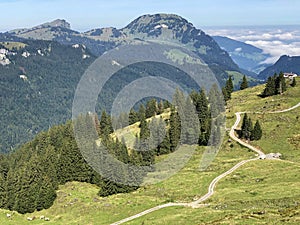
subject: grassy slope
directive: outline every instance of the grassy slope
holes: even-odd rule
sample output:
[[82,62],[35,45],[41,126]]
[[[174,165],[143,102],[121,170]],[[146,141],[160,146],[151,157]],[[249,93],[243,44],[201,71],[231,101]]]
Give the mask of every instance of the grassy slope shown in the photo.
[[0,44],[4,46],[6,48],[10,50],[14,49],[12,48],[20,49],[25,47],[26,45],[26,44],[19,42],[0,42]]
[[[205,208],[194,209],[181,207],[173,207],[160,210],[130,222],[127,224],[278,224],[282,223],[289,224],[299,224],[300,207],[298,203],[300,199],[300,177],[299,173],[300,165],[299,139],[297,139],[299,132],[299,126],[296,122],[296,115],[300,113],[300,109],[288,113],[268,115],[266,114],[260,119],[264,130],[263,139],[253,144],[260,146],[265,151],[282,152],[285,158],[295,163],[262,160],[248,163],[218,183],[215,195],[207,201],[210,205]],[[199,162],[202,156],[203,148],[198,149],[186,167],[169,179],[154,185],[141,188],[133,193],[116,195],[105,198],[97,197],[97,187],[89,184],[73,182],[61,186],[55,203],[50,209],[25,215],[14,214],[11,220],[5,217],[6,210],[0,210],[0,224],[25,224],[27,216],[37,216],[44,215],[51,218],[51,222],[44,222],[38,219],[29,223],[34,224],[108,224],[132,215],[159,204],[171,201],[191,201],[194,197],[203,195],[206,191],[209,183],[214,177],[228,169],[241,160],[253,157],[253,153],[235,143],[230,147],[231,143],[227,142],[227,136],[221,150],[213,163],[209,166],[208,171],[199,172]],[[256,96],[264,88],[261,86],[234,93],[233,98],[228,104],[229,108],[227,115],[227,127],[235,121],[233,112],[240,111],[267,111],[287,108],[294,105],[300,101],[300,80],[298,80],[298,87],[289,90],[283,95],[262,99]],[[274,122],[275,117],[282,118]]]

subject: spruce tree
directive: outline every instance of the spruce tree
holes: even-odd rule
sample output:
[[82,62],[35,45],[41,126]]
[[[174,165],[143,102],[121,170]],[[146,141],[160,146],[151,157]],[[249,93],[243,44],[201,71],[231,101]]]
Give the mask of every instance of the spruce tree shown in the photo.
[[108,137],[110,133],[111,134],[114,130],[113,131],[112,121],[110,115],[107,114],[106,111],[102,111],[102,113],[100,122],[100,126],[101,136],[104,137]]
[[241,128],[241,138],[250,139],[252,130],[253,130],[253,127],[251,119],[248,117],[247,113],[246,113],[243,118],[243,120]]
[[265,87],[265,88],[262,94],[263,97],[266,97],[274,95],[276,92],[276,84],[275,80],[277,76],[275,73],[274,76],[272,76],[268,77]]
[[38,191],[37,204],[36,208],[39,212],[41,210],[50,208],[53,204],[53,203],[57,196],[56,193],[55,189],[54,189],[50,179],[46,176],[44,176],[39,184],[40,186],[39,193]]
[[234,88],[232,79],[232,75],[231,77],[230,75],[226,83],[226,88],[229,94],[231,95],[232,91],[233,93]]
[[146,110],[145,115],[146,113],[146,118],[148,118],[152,117],[156,115],[158,110],[157,109],[157,102],[154,98],[150,100],[146,103]]
[[175,107],[173,106],[171,106],[170,123],[169,133],[170,145],[170,150],[171,152],[175,151],[180,139],[181,133],[181,124],[180,119],[178,114],[175,110]]
[[262,136],[262,131],[259,121],[257,120],[254,126],[253,130],[251,134],[251,140],[260,140]]
[[226,102],[231,99],[231,94],[229,93],[228,92],[226,88],[227,87],[223,87],[222,89],[222,93],[224,98],[225,103]]
[[133,109],[131,109],[129,113],[129,125],[131,125],[139,121],[139,116],[137,112]]
[[276,89],[274,94],[281,94],[286,91],[286,84],[283,72],[280,72],[279,76],[275,76],[274,79],[275,79],[275,83]]
[[244,74],[242,82],[240,86],[240,90],[244,90],[244,89],[248,88],[248,82],[246,77]]
[[157,114],[162,114],[164,111],[164,104],[163,100],[162,100],[158,103]]
[[291,84],[292,87],[295,87],[296,85],[296,80],[294,76]]

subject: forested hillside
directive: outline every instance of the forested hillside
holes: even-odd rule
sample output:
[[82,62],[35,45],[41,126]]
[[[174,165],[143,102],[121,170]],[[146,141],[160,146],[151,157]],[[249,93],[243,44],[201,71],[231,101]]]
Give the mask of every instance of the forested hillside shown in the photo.
[[[99,196],[107,196],[118,193],[129,192],[138,188],[147,173],[155,171],[155,156],[172,153],[177,150],[178,146],[183,144],[214,145],[220,144],[221,127],[224,122],[222,114],[224,108],[221,103],[223,99],[217,99],[220,94],[214,85],[208,93],[208,99],[204,90],[199,92],[193,91],[190,95],[185,97],[178,89],[174,96],[174,105],[158,103],[153,99],[147,102],[146,108],[141,104],[137,112],[132,108],[130,115],[130,124],[139,123],[139,130],[136,134],[135,147],[130,149],[126,148],[125,140],[119,140],[112,135],[113,130],[112,118],[103,110],[100,121],[95,114],[82,115],[77,119],[64,125],[55,126],[47,131],[39,133],[33,140],[25,144],[13,153],[6,155],[0,155],[0,207],[25,213],[49,208],[55,199],[58,185],[71,181],[87,182],[99,186]],[[116,167],[108,163],[108,153],[123,163],[146,167],[138,173],[133,174],[127,167]],[[111,177],[102,177],[93,169],[96,164],[88,164],[85,160],[82,149],[89,151],[90,157],[102,166]],[[156,119],[152,116],[162,114],[167,107],[171,107],[169,119]],[[114,176],[121,176],[133,183],[127,185],[114,181]],[[75,139],[74,127],[83,131],[84,136]],[[191,108],[196,108],[196,114],[192,113]],[[147,121],[147,117],[152,119]]]
[[[5,152],[9,152],[19,144],[29,140],[42,130],[46,129],[56,124],[62,123],[71,117],[71,109],[73,97],[76,86],[84,71],[93,62],[94,58],[81,44],[78,48],[70,46],[65,46],[56,42],[48,41],[38,41],[24,40],[21,42],[10,42],[6,41],[0,43],[0,49],[7,51],[6,57],[10,62],[5,65],[0,65],[0,99],[1,103],[0,116],[0,151]],[[14,46],[22,46],[21,48],[13,47]]]

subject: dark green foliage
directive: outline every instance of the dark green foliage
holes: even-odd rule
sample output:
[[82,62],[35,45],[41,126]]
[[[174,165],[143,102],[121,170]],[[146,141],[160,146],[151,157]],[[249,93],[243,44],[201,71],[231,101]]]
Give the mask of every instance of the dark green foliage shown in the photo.
[[102,111],[102,113],[100,123],[100,133],[102,138],[104,137],[108,137],[108,135],[112,133],[114,130],[113,131],[112,121],[110,115],[107,114],[106,111]]
[[39,184],[40,185],[40,189],[38,193],[36,204],[36,208],[38,211],[41,210],[50,208],[52,205],[57,196],[56,193],[56,192],[50,179],[46,176],[45,177],[44,176]]
[[244,90],[244,89],[248,88],[248,82],[246,77],[244,74],[242,82],[240,86],[240,90]]
[[276,90],[275,94],[281,94],[286,91],[286,83],[283,72],[280,72],[279,76],[275,78],[277,79],[275,80],[276,84]]
[[[81,48],[76,49],[71,46],[65,46],[56,42],[35,40],[37,41],[27,40],[23,41],[27,45],[24,49],[16,50],[17,55],[10,55],[11,64],[4,66],[0,65],[0,94],[1,98],[0,117],[0,152],[8,153],[13,150],[20,144],[30,140],[39,132],[57,124],[64,123],[67,119],[71,118],[71,109],[76,86],[87,67],[92,63],[95,58],[91,54],[91,57],[86,59],[82,58],[83,53],[90,55],[88,51]],[[25,50],[31,53],[30,57],[25,58],[21,55]],[[27,75],[28,81],[20,79],[20,75]],[[45,56],[37,54],[39,48]]]
[[254,126],[254,128],[251,119],[246,113],[243,118],[242,126],[241,127],[240,138],[243,138],[249,140],[260,140],[262,136],[262,130],[259,121],[257,120]]
[[178,114],[175,110],[175,107],[172,106],[171,108],[170,121],[169,135],[170,143],[170,150],[171,152],[175,151],[178,145],[180,139],[181,131],[181,124],[180,119]]
[[226,83],[226,86],[225,86],[228,92],[228,93],[232,93],[234,89],[232,78],[232,76],[229,76],[229,77]]
[[[135,190],[138,186],[130,186],[116,183],[112,180],[102,178],[85,161],[75,141],[72,122],[68,122],[66,125],[56,126],[52,128],[47,132],[42,132],[32,141],[26,144],[16,152],[7,156],[0,156],[0,185],[1,207],[17,211],[21,213],[26,213],[49,208],[53,203],[56,197],[56,191],[59,184],[63,184],[69,181],[77,181],[97,184],[100,188],[99,194],[102,196]],[[139,158],[134,152],[132,157],[128,155],[128,151],[123,141],[116,140],[114,141],[107,136],[104,142],[110,153],[117,159],[125,163],[139,164]],[[92,129],[95,125],[95,115],[88,115],[79,117],[79,122],[83,130]],[[126,172],[124,169],[115,173],[125,176]],[[112,175],[116,168],[111,168]],[[109,118],[104,113],[104,118]],[[82,139],[88,139],[88,136]],[[141,177],[136,179],[142,179],[142,173]]]
[[226,80],[226,84],[222,89],[222,93],[224,97],[224,100],[227,101],[230,99],[231,99],[231,93],[233,92],[234,88],[232,80],[232,78],[230,75],[227,81]]
[[139,121],[139,116],[137,112],[133,109],[131,109],[129,113],[129,125],[133,124]]
[[277,75],[275,73],[274,76],[270,77],[268,77],[265,88],[262,94],[263,97],[271,96],[275,94],[276,92],[276,86],[275,79]]
[[294,87],[295,87],[297,83],[296,82],[295,76],[292,80],[291,86]]
[[226,102],[231,99],[231,94],[229,93],[228,92],[226,88],[227,87],[223,87],[222,89],[222,93],[224,97],[224,101]]
[[259,121],[257,120],[254,126],[253,130],[251,134],[251,140],[260,140],[262,136],[262,131]]
[[158,110],[157,107],[157,103],[155,99],[152,99],[146,103],[146,113],[145,111],[146,118],[149,118],[156,115]]
[[221,93],[220,94],[220,90],[216,84],[213,84],[208,94],[209,101],[210,105],[210,109],[211,117],[215,118],[216,117],[221,113],[225,111],[224,99]]
[[242,124],[241,129],[241,136],[239,137],[246,139],[250,139],[252,130],[253,130],[253,127],[251,119],[249,118],[248,117],[247,113],[244,114],[246,115],[244,115]]
[[262,94],[260,95],[263,97],[273,96],[274,95],[281,94],[286,91],[287,87],[286,85],[286,81],[282,72],[280,72],[279,77],[276,73],[272,76],[267,79],[266,85],[264,90]]

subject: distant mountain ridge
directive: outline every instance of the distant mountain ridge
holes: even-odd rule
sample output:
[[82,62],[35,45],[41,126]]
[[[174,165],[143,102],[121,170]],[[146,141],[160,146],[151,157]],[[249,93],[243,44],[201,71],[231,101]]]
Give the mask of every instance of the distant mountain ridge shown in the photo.
[[268,54],[263,53],[263,50],[252,45],[226,37],[220,36],[213,36],[213,39],[218,43],[220,47],[227,51],[235,62],[237,63],[240,68],[249,71],[253,72],[257,74],[270,65],[263,64],[263,63],[266,59],[270,57],[270,55]]
[[270,76],[274,75],[274,73],[280,74],[278,73],[283,72],[291,72],[300,75],[300,56],[290,56],[284,55],[279,58],[279,59],[275,64],[269,67],[268,67],[259,74],[258,77],[261,79],[266,79]]
[[[93,29],[89,31],[81,33],[70,29],[70,24],[64,20],[57,20],[28,29],[20,29],[9,31],[8,33],[18,37],[45,40],[52,40],[57,41],[63,44],[83,44],[87,46],[94,55],[98,56],[111,49],[123,43],[133,43],[136,39],[143,40],[147,40],[162,41],[182,45],[197,53],[208,65],[212,65],[212,68],[221,67],[223,72],[229,70],[239,71],[239,67],[233,61],[225,50],[221,49],[215,41],[201,30],[196,28],[189,22],[185,19],[177,15],[171,14],[157,14],[151,15],[147,14],[139,17],[131,22],[125,27],[121,29],[117,29],[112,27],[106,28],[101,28]],[[222,79],[226,79],[226,74],[222,74]]]

